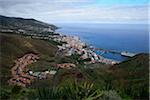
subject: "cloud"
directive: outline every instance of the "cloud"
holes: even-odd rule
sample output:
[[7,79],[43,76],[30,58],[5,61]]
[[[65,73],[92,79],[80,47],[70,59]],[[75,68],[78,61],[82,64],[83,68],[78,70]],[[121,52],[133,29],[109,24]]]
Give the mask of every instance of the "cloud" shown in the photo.
[[93,0],[59,0],[59,3],[58,0],[0,0],[0,14],[8,16],[22,17],[29,18],[34,18],[47,22],[93,22],[119,22],[117,23],[126,22],[145,22],[149,19],[147,18],[148,12],[148,10],[147,5],[133,5],[135,6],[129,5],[121,5],[115,6],[117,5],[109,6],[103,6],[92,1],[95,1]]

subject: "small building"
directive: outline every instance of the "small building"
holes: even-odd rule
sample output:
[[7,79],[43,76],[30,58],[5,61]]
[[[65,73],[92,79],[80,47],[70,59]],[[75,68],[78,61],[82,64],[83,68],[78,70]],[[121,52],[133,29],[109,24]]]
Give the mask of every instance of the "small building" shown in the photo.
[[36,77],[40,77],[39,76],[41,72],[34,72],[32,75]]
[[60,68],[71,68],[76,67],[76,65],[71,63],[65,63],[61,64],[57,64],[57,67]]
[[55,75],[57,71],[53,70],[52,70],[48,73],[54,75]]
[[33,73],[33,71],[30,70],[29,73],[31,76]]

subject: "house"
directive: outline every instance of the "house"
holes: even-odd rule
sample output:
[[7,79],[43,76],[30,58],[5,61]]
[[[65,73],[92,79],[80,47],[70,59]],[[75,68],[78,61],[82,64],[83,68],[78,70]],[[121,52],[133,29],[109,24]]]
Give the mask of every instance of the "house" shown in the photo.
[[70,69],[71,68],[76,67],[76,65],[71,63],[65,63],[61,64],[57,64],[57,67],[60,68],[66,68]]
[[36,77],[40,77],[39,76],[41,72],[34,72],[32,75]]
[[33,73],[33,71],[30,70],[29,73],[31,76]]
[[87,53],[86,53],[82,55],[81,58],[81,59],[85,59],[89,58]]
[[67,49],[63,46],[58,46],[60,45],[56,46],[60,49],[58,50],[62,50]]
[[54,75],[55,75],[57,71],[53,70],[52,70],[48,73]]

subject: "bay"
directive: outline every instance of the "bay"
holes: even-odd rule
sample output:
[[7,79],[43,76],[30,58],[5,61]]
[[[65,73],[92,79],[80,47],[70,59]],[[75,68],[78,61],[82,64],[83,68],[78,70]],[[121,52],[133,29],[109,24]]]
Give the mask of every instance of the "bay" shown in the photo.
[[[121,52],[126,51],[134,53],[148,53],[149,51],[149,37],[148,24],[108,24],[90,23],[57,23],[56,25],[60,27],[62,27],[56,31],[63,33],[64,34],[78,36],[82,39],[81,40],[97,48],[102,48],[110,50],[113,50]],[[118,54],[106,53],[102,55],[107,58],[119,61],[124,61],[122,60],[128,59]]]

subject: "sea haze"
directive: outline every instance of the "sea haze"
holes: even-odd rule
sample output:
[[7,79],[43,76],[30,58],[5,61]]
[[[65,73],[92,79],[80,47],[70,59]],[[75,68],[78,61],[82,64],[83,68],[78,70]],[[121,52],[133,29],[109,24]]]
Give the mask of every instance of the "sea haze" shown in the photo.
[[[126,51],[136,53],[148,53],[149,51],[149,39],[148,24],[101,24],[95,23],[97,24],[85,23],[86,24],[78,23],[70,23],[64,24],[60,23],[62,24],[55,24],[61,27],[58,31],[68,35],[73,35],[78,36],[84,41],[89,44],[93,45],[94,47],[107,49],[114,50],[122,52],[122,51]],[[125,59],[127,59],[126,58],[116,54],[106,53],[108,54],[104,54],[103,56],[108,58],[121,61]]]

